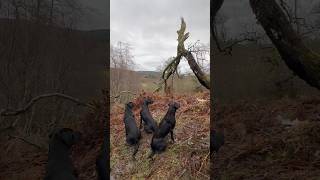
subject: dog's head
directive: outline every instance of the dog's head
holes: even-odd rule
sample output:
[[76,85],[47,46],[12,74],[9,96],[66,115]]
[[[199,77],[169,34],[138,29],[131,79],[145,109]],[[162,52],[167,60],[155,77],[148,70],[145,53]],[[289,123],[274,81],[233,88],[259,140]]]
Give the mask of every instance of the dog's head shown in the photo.
[[153,104],[155,102],[149,97],[145,98],[144,99],[144,103],[149,104]]
[[69,147],[70,147],[80,141],[81,137],[81,133],[77,131],[73,131],[72,129],[68,128],[57,128],[59,129],[55,129],[49,136],[50,140],[56,139],[61,141]]
[[128,102],[126,105],[126,107],[132,109],[134,107],[134,103],[132,102]]
[[180,104],[177,102],[171,101],[173,102],[171,102],[167,105],[170,107],[176,108],[174,109],[179,109],[180,108]]

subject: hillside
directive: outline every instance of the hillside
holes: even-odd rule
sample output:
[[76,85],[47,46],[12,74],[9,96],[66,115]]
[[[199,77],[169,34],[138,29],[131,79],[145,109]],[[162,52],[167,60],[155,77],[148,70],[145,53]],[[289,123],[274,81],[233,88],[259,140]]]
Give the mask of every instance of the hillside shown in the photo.
[[160,78],[162,74],[162,72],[152,71],[136,71],[137,73],[146,78]]
[[[20,139],[12,137],[9,137],[9,141],[5,136],[0,138],[2,145],[0,149],[0,154],[5,154],[5,156],[1,156],[0,161],[0,166],[1,170],[0,175],[0,180],[43,180],[45,173],[45,168],[48,160],[47,149],[40,149]],[[68,127],[81,132],[82,136],[81,141],[73,147],[71,156],[73,160],[74,166],[75,166],[80,180],[96,179],[97,177],[95,166],[96,157],[101,147],[103,140],[103,127],[102,125],[104,121],[103,116],[103,108],[110,108],[108,107],[103,107],[102,102],[97,101],[95,104],[95,110],[84,112],[86,113],[81,114],[76,124],[65,125],[62,127]],[[29,141],[38,143],[44,140],[44,146],[47,146],[48,137],[42,137],[42,138],[34,136],[34,139],[27,138]]]
[[[209,179],[209,127],[209,116],[210,112],[209,93],[197,93],[192,96],[184,95],[175,95],[174,100],[180,103],[181,106],[176,115],[177,121],[174,131],[175,143],[169,143],[167,150],[159,155],[155,155],[155,159],[152,163],[147,157],[150,152],[150,141],[152,136],[143,132],[139,150],[136,156],[136,162],[131,159],[132,150],[125,142],[125,134],[123,120],[124,104],[114,104],[111,109],[111,118],[110,123],[111,135],[111,175],[116,179],[155,179],[160,178],[169,179],[173,177],[184,179]],[[150,107],[150,111],[157,122],[159,122],[166,112],[168,103],[171,99],[167,97],[156,94],[152,95],[147,93],[136,97],[133,102],[136,106],[134,111],[138,126],[140,106],[142,102],[142,97],[149,96],[155,101]]]
[[285,98],[268,102],[264,101],[244,101],[237,103],[226,105],[218,105],[216,111],[218,115],[212,124],[221,126],[224,130],[226,140],[226,144],[220,149],[219,153],[215,154],[212,160],[212,176],[216,179],[316,179],[320,178],[320,157],[319,153],[320,145],[320,118],[319,114],[320,110],[320,96],[298,98]]

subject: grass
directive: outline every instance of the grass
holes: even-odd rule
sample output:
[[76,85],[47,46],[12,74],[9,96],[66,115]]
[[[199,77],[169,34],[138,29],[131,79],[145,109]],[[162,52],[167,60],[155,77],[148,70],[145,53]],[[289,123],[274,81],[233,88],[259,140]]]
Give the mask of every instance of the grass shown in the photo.
[[[123,115],[123,105],[115,104],[112,111],[111,116],[111,174],[116,179],[171,179],[175,178],[200,179],[209,179],[209,158],[207,158],[209,150],[209,115],[210,111],[209,104],[209,93],[200,93],[193,96],[181,95],[175,96],[175,100],[181,104],[181,108],[177,110],[176,119],[177,123],[174,131],[175,143],[172,143],[169,137],[167,138],[168,146],[165,152],[154,155],[154,162],[147,158],[150,152],[150,142],[153,135],[142,132],[142,138],[140,142],[140,147],[135,160],[131,158],[133,148],[126,145],[124,126],[122,121]],[[167,104],[170,98],[158,94],[154,95],[148,94],[154,99],[155,103],[150,106],[150,110],[153,115],[155,120],[159,122],[166,112],[167,108]],[[141,101],[142,95],[135,98],[134,102],[137,106]],[[139,108],[135,109],[136,119],[139,120]],[[207,100],[205,101],[197,101],[198,98]],[[190,102],[193,102],[192,106]]]

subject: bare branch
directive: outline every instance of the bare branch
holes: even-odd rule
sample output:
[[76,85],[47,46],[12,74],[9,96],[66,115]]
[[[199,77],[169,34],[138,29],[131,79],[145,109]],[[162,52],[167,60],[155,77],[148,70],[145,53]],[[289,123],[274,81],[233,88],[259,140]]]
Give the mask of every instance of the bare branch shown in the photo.
[[29,140],[23,137],[11,135],[8,136],[11,138],[13,138],[18,139],[24,142],[37,148],[40,150],[46,151],[48,149],[44,147]]
[[79,100],[75,98],[68,95],[63,94],[59,93],[49,93],[51,94],[46,94],[40,95],[31,99],[31,101],[22,108],[21,108],[17,110],[5,109],[1,110],[0,115],[1,116],[14,116],[18,115],[22,113],[24,113],[30,109],[36,102],[42,99],[52,97],[57,97],[61,98],[66,99],[77,104],[77,105],[84,106],[94,109],[94,107],[87,103],[82,102]]
[[120,97],[122,93],[123,94],[130,94],[135,95],[137,94],[130,91],[122,91],[120,92],[119,93],[119,94],[115,96],[111,96],[112,98],[116,98],[115,99]]

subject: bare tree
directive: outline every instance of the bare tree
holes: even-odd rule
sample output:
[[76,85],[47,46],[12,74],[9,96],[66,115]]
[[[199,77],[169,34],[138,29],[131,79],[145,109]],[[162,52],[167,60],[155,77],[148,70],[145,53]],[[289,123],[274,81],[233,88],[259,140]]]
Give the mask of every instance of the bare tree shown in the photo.
[[275,0],[264,1],[258,0],[250,0],[250,4],[254,13],[270,39],[277,49],[282,58],[290,69],[302,79],[306,81],[310,85],[319,89],[320,89],[320,57],[318,54],[306,47],[298,33],[294,30],[290,22],[281,8]]
[[[0,15],[1,16],[0,43],[1,48],[0,53],[0,97],[1,101],[0,106],[4,109],[18,109],[39,95],[50,92],[61,93],[68,92],[71,73],[74,68],[69,59],[82,58],[79,50],[77,40],[72,32],[72,29],[83,13],[83,9],[79,3],[73,0],[36,0],[32,1],[14,0],[1,0]],[[26,134],[30,134],[33,130],[41,127],[43,131],[47,131],[46,127],[50,123],[49,130],[53,126],[59,125],[70,113],[70,109],[65,107],[68,105],[64,100],[57,98],[53,98],[35,104],[22,114],[14,118],[14,122],[19,125]],[[12,117],[7,117],[1,122],[1,126],[11,123]],[[37,121],[40,119],[45,119],[42,121]]]
[[111,62],[110,64],[111,68],[110,77],[111,97],[117,98],[120,102],[124,102],[129,100],[131,96],[137,92],[140,88],[140,84],[131,82],[138,82],[138,78],[139,78],[136,72],[134,72],[135,65],[133,60],[133,56],[131,52],[132,50],[130,44],[122,42],[118,42],[116,46],[111,46],[110,57]]
[[191,49],[186,49],[184,45],[185,40],[189,38],[189,32],[185,33],[186,28],[186,24],[183,18],[181,18],[181,24],[180,28],[177,32],[178,36],[177,55],[177,56],[172,58],[169,63],[164,69],[162,74],[162,78],[165,86],[165,91],[168,91],[168,86],[167,81],[170,77],[175,75],[177,73],[177,69],[180,62],[183,57],[187,60],[188,63],[190,68],[193,72],[194,74],[197,78],[201,85],[203,85],[205,88],[210,89],[210,82],[208,78],[208,75],[205,74],[197,62],[198,61],[194,58],[193,51],[191,51],[192,47]]
[[[262,1],[264,0],[250,0],[250,4],[254,14],[255,14],[257,19],[274,45],[278,51],[281,57],[289,68],[297,75],[302,79],[312,86],[320,89],[320,56],[316,53],[308,48],[304,43],[301,37],[293,27],[289,17],[284,9],[274,0]],[[213,0],[211,4],[211,14],[210,16],[213,21],[211,21],[211,26],[214,26],[214,20],[218,11],[221,7],[224,1],[222,0]],[[213,37],[215,36],[215,32],[211,32]]]

